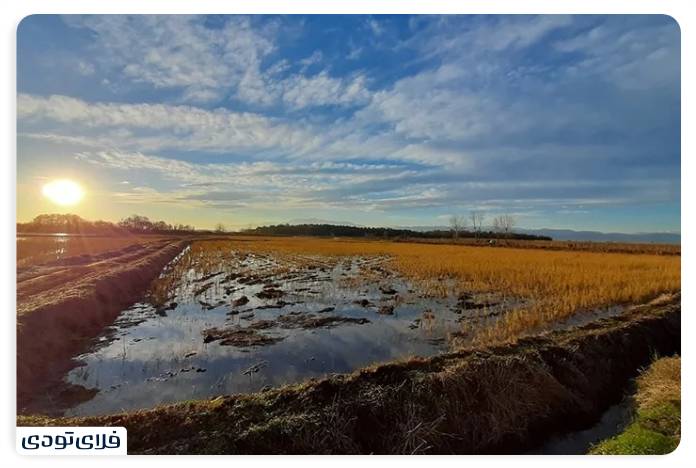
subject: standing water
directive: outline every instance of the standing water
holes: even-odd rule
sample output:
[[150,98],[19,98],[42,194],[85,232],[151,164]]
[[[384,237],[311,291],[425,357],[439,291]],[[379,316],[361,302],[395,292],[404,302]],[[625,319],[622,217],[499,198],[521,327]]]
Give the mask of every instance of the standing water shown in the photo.
[[214,255],[187,250],[169,266],[152,286],[148,299],[123,311],[115,323],[100,336],[88,352],[75,358],[80,364],[65,377],[68,383],[93,390],[93,397],[67,409],[65,415],[96,415],[151,407],[160,404],[254,391],[336,373],[345,373],[372,364],[412,356],[430,356],[446,350],[448,335],[460,329],[461,318],[485,312],[480,308],[462,309],[453,298],[432,298],[420,293],[408,282],[389,271],[387,257],[339,257],[279,256],[239,251],[230,249]]

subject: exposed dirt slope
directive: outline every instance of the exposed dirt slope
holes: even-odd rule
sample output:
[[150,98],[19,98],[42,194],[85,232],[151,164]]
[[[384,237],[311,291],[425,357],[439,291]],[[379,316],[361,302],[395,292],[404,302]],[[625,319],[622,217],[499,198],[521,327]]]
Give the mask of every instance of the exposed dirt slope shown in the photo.
[[467,453],[514,453],[528,449],[555,431],[577,429],[591,424],[610,405],[620,398],[625,384],[657,353],[670,354],[680,349],[680,299],[678,295],[669,300],[636,308],[630,315],[599,321],[581,328],[523,340],[513,345],[451,354],[378,366],[353,373],[255,394],[220,397],[214,400],[182,403],[128,414],[70,419],[53,419],[41,417],[19,417],[17,425],[111,425],[128,427],[129,453]]
[[57,385],[61,377],[72,366],[71,358],[82,351],[90,340],[99,334],[103,328],[111,323],[123,309],[140,299],[151,281],[157,277],[164,267],[187,245],[189,241],[164,241],[126,247],[120,251],[105,253],[95,257],[79,257],[52,264],[32,267],[17,273],[17,391],[19,412],[41,395],[44,389]]

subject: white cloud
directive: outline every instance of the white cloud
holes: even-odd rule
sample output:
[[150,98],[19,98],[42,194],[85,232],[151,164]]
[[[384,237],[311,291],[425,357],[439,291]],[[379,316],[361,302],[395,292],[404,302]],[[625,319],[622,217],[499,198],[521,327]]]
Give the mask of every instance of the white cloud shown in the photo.
[[[215,30],[205,27],[199,18],[144,18],[135,26],[124,20],[114,25],[101,16],[94,30],[107,31],[100,41],[111,37],[102,67],[115,62],[122,77],[160,88],[181,88],[181,98],[188,101],[238,99],[252,105],[253,113],[191,105],[90,102],[65,96],[18,95],[19,136],[82,148],[79,158],[142,186],[131,174],[148,173],[177,186],[168,196],[212,206],[279,207],[291,206],[354,207],[377,210],[465,206],[552,206],[559,203],[611,204],[643,199],[670,200],[668,177],[678,170],[678,153],[671,138],[674,107],[653,89],[664,85],[678,92],[678,51],[672,32],[660,29],[644,31],[638,26],[585,28],[562,16],[487,18],[464,22],[448,17],[432,19],[432,27],[401,46],[400,53],[418,56],[402,68],[413,73],[380,80],[368,69],[338,77],[322,53],[315,51],[294,62],[278,56],[273,27],[258,28],[248,18],[237,18]],[[120,188],[131,199],[164,199],[167,195]],[[131,38],[119,38],[117,32],[134,36],[129,27],[145,36],[140,51]],[[548,58],[530,60],[530,46],[546,47]],[[184,38],[167,41],[180,29]],[[556,47],[540,41],[553,36]],[[594,185],[581,183],[594,178],[601,181]],[[229,108],[240,104],[234,101],[224,101]],[[323,106],[342,107],[338,109],[312,109]],[[393,45],[386,33],[382,42]],[[620,184],[629,179],[635,186]]]
[[411,23],[424,25],[420,31],[403,41],[402,45],[419,51],[421,61],[437,58],[443,58],[450,61],[463,60],[467,61],[472,65],[498,63],[501,54],[510,54],[537,44],[549,34],[573,24],[574,17],[566,15],[542,15],[538,16],[514,15],[472,16],[466,22],[456,15],[419,17]]
[[582,54],[582,59],[568,68],[567,72],[569,76],[577,78],[606,80],[621,88],[632,90],[648,90],[663,86],[672,86],[679,81],[680,63],[679,29],[674,27],[673,21],[665,17],[665,22],[661,24],[640,25],[605,22],[585,31],[580,32],[572,37],[556,42],[555,46],[560,52]]
[[443,65],[435,69],[398,80],[391,89],[376,93],[369,106],[357,112],[357,118],[368,122],[373,121],[389,122],[396,133],[410,140],[449,141],[468,142],[500,132],[519,131],[529,121],[523,112],[518,112],[515,101],[501,102],[494,94],[470,91],[465,83],[470,74],[465,68],[453,65]]
[[84,76],[90,76],[94,74],[95,73],[95,69],[94,65],[88,62],[82,61],[78,61],[78,63],[77,68],[79,73]]
[[322,61],[323,59],[323,55],[321,51],[317,50],[315,50],[310,56],[300,60],[299,63],[303,65],[305,68],[318,63]]
[[567,15],[542,15],[533,17],[512,15],[500,17],[493,27],[487,24],[473,30],[474,47],[483,50],[492,50],[501,51],[509,48],[516,49],[530,46],[552,31],[568,25],[572,22],[572,17]]
[[381,36],[384,32],[384,27],[376,20],[372,18],[373,19],[369,19],[366,23],[368,27],[372,32],[375,36]]
[[349,60],[358,60],[362,55],[364,50],[363,47],[359,47],[353,43],[352,39],[350,40],[349,41],[349,53],[345,56]]
[[[145,186],[139,185],[125,192],[118,192],[120,199],[132,202],[174,202],[192,200],[210,205],[230,207],[231,202],[237,206],[264,208],[272,208],[280,206],[297,206],[314,207],[340,206],[345,203],[347,193],[355,202],[366,206],[372,204],[370,194],[388,191],[393,194],[415,190],[408,187],[402,187],[395,192],[391,184],[399,185],[399,180],[407,176],[415,176],[416,172],[404,171],[401,167],[385,164],[358,164],[346,162],[316,162],[308,164],[289,162],[262,161],[251,163],[195,163],[136,152],[111,151],[82,152],[77,155],[84,162],[112,170],[141,174],[150,172],[154,175],[150,179],[162,178],[177,183],[177,188],[168,193]],[[404,196],[404,202],[413,203],[416,196]]]
[[207,28],[202,17],[181,15],[158,16],[154,15],[89,15],[78,17],[66,17],[66,21],[73,26],[87,28],[95,33],[94,49],[99,51],[99,58],[104,68],[113,69],[135,82],[147,83],[157,88],[181,88],[185,90],[184,97],[193,101],[209,101],[222,98],[225,89],[239,82],[248,69],[258,68],[262,59],[274,50],[270,32],[253,28],[249,18],[232,15],[222,29]]
[[250,18],[241,16],[230,16],[221,28],[207,28],[203,17],[180,15],[157,15],[113,16],[91,15],[65,18],[70,25],[89,29],[95,33],[94,49],[99,51],[98,59],[105,69],[113,70],[136,83],[145,83],[157,88],[180,89],[182,101],[196,103],[219,102],[230,96],[252,104],[267,106],[280,102],[297,109],[309,106],[344,105],[364,103],[368,94],[363,76],[346,79],[329,76],[326,70],[314,75],[305,75],[307,68],[323,61],[322,51],[317,50],[297,63],[302,64],[301,72],[280,78],[290,65],[283,59],[273,60],[270,65],[262,63],[277,50],[276,37],[277,25],[254,26]]
[[277,85],[279,89],[282,100],[292,108],[299,109],[315,106],[336,105],[358,105],[367,103],[370,98],[370,94],[365,85],[366,81],[364,76],[359,75],[351,79],[338,79],[330,77],[325,70],[311,77],[296,75],[291,77]]
[[[20,134],[37,138],[68,142],[95,148],[123,148],[139,151],[160,151],[170,149],[194,150],[223,154],[243,154],[245,158],[286,158],[299,161],[320,162],[341,160],[359,161],[363,159],[405,161],[428,165],[446,165],[463,167],[471,161],[464,152],[453,149],[445,149],[412,142],[404,142],[394,134],[371,134],[360,121],[338,125],[312,125],[267,118],[257,114],[232,112],[224,109],[208,110],[190,106],[153,104],[92,103],[64,96],[43,97],[19,94],[17,107]],[[290,95],[298,107],[316,99],[326,99],[333,92],[342,92],[350,95],[352,91],[329,86],[320,97],[310,93]]]
[[[112,129],[115,144],[130,139],[132,144],[138,144],[144,148],[180,147],[190,149],[205,149],[213,151],[233,151],[243,149],[252,149],[256,151],[273,148],[281,148],[299,150],[312,140],[312,135],[297,127],[291,127],[260,115],[251,113],[238,113],[222,109],[208,110],[190,106],[158,104],[91,103],[66,96],[52,96],[45,98],[21,93],[18,97],[17,112],[18,118],[24,126],[55,127],[64,124],[69,137],[76,138],[75,131],[84,132],[84,137],[91,136],[101,140],[107,135],[101,129]],[[124,131],[133,132],[124,135]]]

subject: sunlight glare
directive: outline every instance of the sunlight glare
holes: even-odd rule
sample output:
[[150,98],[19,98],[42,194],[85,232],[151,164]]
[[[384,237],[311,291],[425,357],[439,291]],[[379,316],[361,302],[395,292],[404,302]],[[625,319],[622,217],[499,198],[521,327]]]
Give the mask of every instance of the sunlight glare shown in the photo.
[[71,180],[65,179],[58,179],[50,182],[44,185],[42,191],[43,195],[56,204],[61,205],[73,205],[79,202],[84,197],[84,192],[81,186],[77,183]]

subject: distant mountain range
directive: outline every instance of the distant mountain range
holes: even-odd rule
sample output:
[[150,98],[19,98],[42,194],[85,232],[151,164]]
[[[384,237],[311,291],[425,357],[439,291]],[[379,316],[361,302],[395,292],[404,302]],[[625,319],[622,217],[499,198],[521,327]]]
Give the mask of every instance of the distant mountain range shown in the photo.
[[556,240],[593,241],[616,242],[651,243],[681,244],[681,235],[678,233],[658,232],[642,233],[607,233],[595,231],[577,231],[565,229],[519,229],[516,231],[532,234],[549,236]]
[[[544,236],[548,236],[556,240],[608,242],[649,243],[681,244],[681,237],[680,233],[660,232],[632,233],[608,233],[596,231],[579,231],[567,229],[551,229],[547,228],[537,229],[526,229],[520,228],[514,230],[520,233]],[[288,224],[326,224],[346,226],[362,226],[358,224],[350,222],[341,222],[315,218],[307,218],[305,219],[295,219],[288,221]],[[399,226],[394,228],[401,229],[406,229],[421,232],[437,230],[450,230],[449,226],[440,225],[438,226]],[[484,230],[488,230],[493,228],[484,226]]]
[[[515,232],[535,235],[548,236],[557,240],[608,242],[649,243],[681,244],[681,237],[680,233],[660,232],[632,233],[608,233],[597,231],[579,231],[567,229],[551,229],[547,228],[537,229],[530,229],[516,228]],[[447,226],[411,226],[403,228],[418,231],[427,231],[435,229],[446,230],[450,228]],[[488,230],[493,228],[484,226],[483,230]]]

